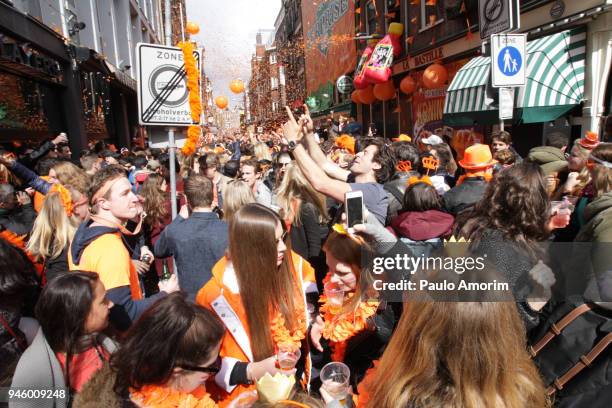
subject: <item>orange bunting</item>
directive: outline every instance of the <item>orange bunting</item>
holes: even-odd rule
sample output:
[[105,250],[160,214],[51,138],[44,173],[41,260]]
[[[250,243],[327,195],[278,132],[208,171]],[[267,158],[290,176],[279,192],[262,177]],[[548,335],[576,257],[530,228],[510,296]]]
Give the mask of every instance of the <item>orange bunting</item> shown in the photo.
[[359,7],[358,6],[355,10],[355,14],[360,14],[361,12],[361,8]]
[[435,0],[427,0],[425,4],[428,6],[436,6],[437,1]]
[[411,3],[409,4],[414,5],[419,5],[421,0],[411,0]]
[[217,406],[208,393],[204,393],[200,398],[191,393],[188,393],[157,385],[146,385],[137,390],[130,387],[130,397],[138,403],[138,406],[143,406],[151,408],[168,408],[172,407],[189,408],[212,408]]
[[[190,42],[181,42],[177,45],[182,49],[187,80],[187,86],[189,90],[189,101],[192,123],[199,124],[202,109],[199,88],[199,78],[200,76],[193,53],[195,48],[194,44]],[[195,153],[201,132],[200,126],[193,125],[188,127],[187,138],[181,151],[184,155],[189,156]]]

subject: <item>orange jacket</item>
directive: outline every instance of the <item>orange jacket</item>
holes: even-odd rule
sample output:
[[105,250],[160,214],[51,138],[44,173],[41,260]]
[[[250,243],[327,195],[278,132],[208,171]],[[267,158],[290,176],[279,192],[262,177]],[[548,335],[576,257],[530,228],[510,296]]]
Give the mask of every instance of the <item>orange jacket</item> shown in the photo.
[[[213,277],[201,288],[196,297],[196,303],[216,313],[227,329],[223,338],[220,353],[223,363],[220,371],[215,377],[215,386],[207,386],[207,390],[211,393],[221,406],[225,406],[234,398],[246,391],[255,389],[254,385],[241,385],[233,386],[229,384],[230,376],[236,362],[249,362],[253,361],[246,314],[240,296],[237,279],[234,271],[226,257],[222,257],[212,269]],[[291,256],[294,270],[301,283],[304,294],[317,291],[314,269],[308,262],[292,251]]]

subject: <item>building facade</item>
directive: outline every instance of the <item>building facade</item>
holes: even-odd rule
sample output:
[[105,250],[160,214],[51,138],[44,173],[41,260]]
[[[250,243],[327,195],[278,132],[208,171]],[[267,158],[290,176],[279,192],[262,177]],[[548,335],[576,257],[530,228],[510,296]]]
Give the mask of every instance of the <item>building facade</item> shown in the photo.
[[[137,121],[136,77],[136,43],[164,43],[163,0],[117,0],[113,1],[91,0],[0,0],[0,30],[3,45],[21,49],[26,57],[30,54],[52,59],[49,64],[56,68],[45,75],[27,68],[27,58],[0,58],[0,81],[9,82],[14,78],[12,91],[0,97],[0,108],[4,106],[5,118],[0,120],[0,138],[9,139],[17,136],[30,140],[44,139],[63,131],[67,133],[75,156],[91,141],[105,139],[122,146],[129,146],[133,140],[143,133]],[[184,0],[172,1],[173,45],[182,37],[180,28],[185,24]],[[9,116],[35,112],[36,120],[25,121]]]
[[273,127],[276,123],[284,118],[284,109],[281,103],[281,70],[279,70],[278,53],[274,41],[273,34],[267,44],[263,44],[262,34],[258,33],[256,37],[256,51],[251,60],[251,77],[248,86],[247,94],[248,104],[248,115],[249,119],[248,124],[252,124],[266,128]]
[[[488,80],[490,70],[488,38],[480,38],[478,1],[464,0],[413,1],[409,0],[357,0],[356,5],[356,32],[384,35],[390,22],[400,22],[404,24],[401,56],[395,59],[392,69],[392,79],[397,90],[396,98],[386,102],[378,101],[370,105],[357,105],[358,117],[364,126],[372,125],[381,136],[394,137],[403,132],[418,137],[423,130],[443,134],[459,144],[477,140],[487,141],[490,133],[500,128],[497,116],[497,91],[493,90]],[[577,138],[587,130],[597,131],[603,119],[610,112],[610,71],[612,31],[610,27],[610,0],[587,0],[578,2],[566,0],[521,0],[516,2],[520,10],[520,32],[527,34],[528,48],[528,82],[525,88],[515,93],[515,111],[513,119],[505,122],[505,128],[513,133],[515,146],[522,154],[535,145],[541,145],[546,134],[553,131],[563,132],[572,138]],[[555,77],[571,82],[575,92],[567,103],[561,79],[549,82],[549,94],[559,95],[557,101],[527,104],[526,93],[539,100],[540,90],[529,82],[537,81],[538,69],[544,62],[535,55],[544,55],[548,51],[537,48],[544,44],[553,43],[558,40],[563,52],[559,52],[556,69],[564,62],[574,74],[564,79],[561,72]],[[427,89],[422,82],[423,71],[434,62],[443,65],[448,75],[448,81],[437,89]],[[415,80],[418,89],[407,96],[399,91],[400,81],[409,75]],[[460,81],[474,65],[480,65],[481,73],[472,72],[472,76],[480,78],[476,85]],[[474,109],[474,105],[485,99],[492,102]],[[358,55],[366,44],[360,42]],[[561,109],[553,109],[563,104],[568,105]]]

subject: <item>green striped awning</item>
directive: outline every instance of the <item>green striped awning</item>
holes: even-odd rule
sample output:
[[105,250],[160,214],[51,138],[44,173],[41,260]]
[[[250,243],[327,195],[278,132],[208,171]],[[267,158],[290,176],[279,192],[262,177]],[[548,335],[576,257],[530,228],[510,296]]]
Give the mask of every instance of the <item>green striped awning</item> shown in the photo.
[[[515,120],[525,123],[531,123],[551,121],[563,115],[582,102],[584,91],[586,45],[586,27],[569,30],[528,42],[527,47],[527,59],[526,86],[519,88],[515,95]],[[490,72],[490,57],[476,57],[458,71],[448,90],[445,102],[444,122],[450,125],[471,125],[475,122],[483,124],[490,124],[498,122],[497,106],[493,105],[493,99],[486,98]]]

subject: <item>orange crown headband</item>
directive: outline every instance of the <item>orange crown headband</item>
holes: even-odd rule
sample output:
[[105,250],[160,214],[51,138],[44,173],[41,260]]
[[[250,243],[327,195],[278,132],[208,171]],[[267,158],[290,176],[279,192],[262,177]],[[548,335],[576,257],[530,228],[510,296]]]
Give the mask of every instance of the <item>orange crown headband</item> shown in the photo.
[[432,170],[434,171],[438,169],[439,165],[439,160],[432,157],[423,157],[422,162],[423,168],[427,169],[426,175],[429,175],[429,171]]
[[364,244],[364,242],[362,238],[361,237],[354,234],[349,233],[346,229],[343,224],[342,224],[337,223],[333,225],[332,229],[337,233],[348,237],[353,240],[360,245]]
[[425,175],[421,177],[419,177],[413,176],[408,179],[407,186],[409,187],[416,184],[421,183],[428,184],[426,185],[433,186],[433,184],[429,176]]
[[408,172],[412,170],[412,165],[411,161],[407,160],[405,161],[399,161],[396,166],[396,170],[400,172]]

